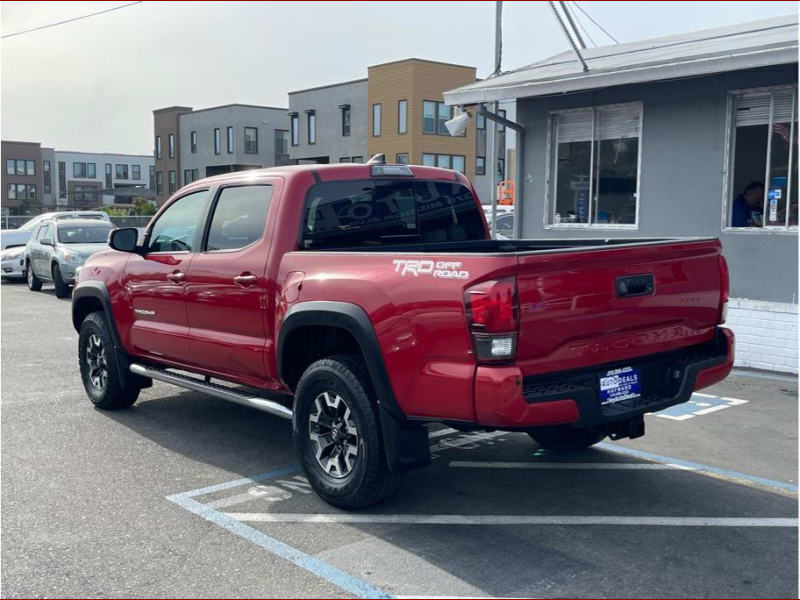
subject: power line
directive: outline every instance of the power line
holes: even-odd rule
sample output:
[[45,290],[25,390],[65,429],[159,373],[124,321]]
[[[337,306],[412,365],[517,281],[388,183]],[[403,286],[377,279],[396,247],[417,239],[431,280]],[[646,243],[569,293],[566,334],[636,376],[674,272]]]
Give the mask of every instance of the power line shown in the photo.
[[611,39],[616,43],[619,44],[620,42],[596,21],[582,8],[578,2],[573,0],[573,4],[596,26]]
[[48,28],[54,27],[60,25],[85,19],[125,8],[142,2],[144,0],[138,0],[133,2],[92,13],[76,17],[45,25],[0,36],[0,39],[4,39],[37,31]]
[[[580,28],[583,32],[586,37],[587,37],[594,47],[597,47],[597,43],[595,41],[592,37],[588,30],[584,25],[579,15],[575,14],[575,20]],[[572,4],[574,5],[575,3],[573,0]]]

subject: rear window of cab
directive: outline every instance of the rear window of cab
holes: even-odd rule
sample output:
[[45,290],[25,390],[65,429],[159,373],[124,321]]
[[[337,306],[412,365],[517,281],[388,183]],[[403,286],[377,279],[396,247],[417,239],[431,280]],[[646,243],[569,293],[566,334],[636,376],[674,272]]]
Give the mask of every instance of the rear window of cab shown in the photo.
[[311,187],[305,200],[300,246],[304,249],[338,248],[438,242],[480,240],[487,238],[480,210],[469,188],[459,183],[442,181],[366,179],[362,180],[321,182]]

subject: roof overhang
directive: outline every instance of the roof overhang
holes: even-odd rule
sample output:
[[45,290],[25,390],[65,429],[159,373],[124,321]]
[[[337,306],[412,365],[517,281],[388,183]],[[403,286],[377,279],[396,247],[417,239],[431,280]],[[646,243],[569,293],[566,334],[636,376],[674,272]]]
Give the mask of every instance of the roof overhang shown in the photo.
[[769,24],[762,22],[763,27],[729,33],[724,28],[725,35],[702,37],[698,31],[691,39],[682,40],[680,36],[616,46],[589,49],[585,54],[590,69],[585,73],[571,53],[563,53],[521,69],[445,92],[444,99],[447,104],[467,105],[513,99],[547,96],[624,85],[687,78],[726,72],[798,63],[797,24],[796,20],[792,23]]

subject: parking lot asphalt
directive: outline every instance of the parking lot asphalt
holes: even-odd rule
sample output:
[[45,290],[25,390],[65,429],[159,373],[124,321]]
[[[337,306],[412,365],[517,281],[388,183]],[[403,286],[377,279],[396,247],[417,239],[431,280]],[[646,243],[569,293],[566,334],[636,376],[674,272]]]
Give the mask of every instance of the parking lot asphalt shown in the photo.
[[432,428],[433,465],[411,473],[395,497],[367,510],[349,514],[330,507],[312,494],[297,468],[288,423],[265,414],[156,382],[130,410],[111,413],[94,409],[84,394],[77,368],[77,336],[69,320],[70,301],[56,299],[50,286],[35,294],[21,284],[1,284],[2,311],[2,590],[2,597],[351,597],[355,596],[718,597],[797,597],[797,380],[738,375],[693,397],[692,403],[646,418],[648,434],[640,439],[606,443],[584,452],[545,452],[524,434],[499,432],[466,434],[441,427]]

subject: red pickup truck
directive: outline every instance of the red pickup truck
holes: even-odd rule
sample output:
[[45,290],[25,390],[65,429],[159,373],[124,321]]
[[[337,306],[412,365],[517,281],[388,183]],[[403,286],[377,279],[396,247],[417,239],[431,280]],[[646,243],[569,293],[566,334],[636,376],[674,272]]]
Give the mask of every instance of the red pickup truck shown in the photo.
[[180,189],[153,218],[140,244],[135,229],[116,229],[109,238],[112,250],[92,256],[79,272],[72,303],[72,319],[79,336],[79,365],[84,386],[94,405],[107,410],[128,407],[154,378],[292,419],[295,445],[305,472],[317,493],[334,506],[361,508],[390,495],[407,471],[430,461],[427,423],[435,421],[463,430],[504,430],[526,432],[544,448],[583,449],[605,438],[640,437],[644,432],[643,414],[689,400],[693,391],[724,379],[732,367],[735,337],[723,324],[729,287],[727,268],[717,239],[606,239],[490,240],[480,203],[467,177],[451,170],[407,165],[293,165],[227,174],[194,182]]

